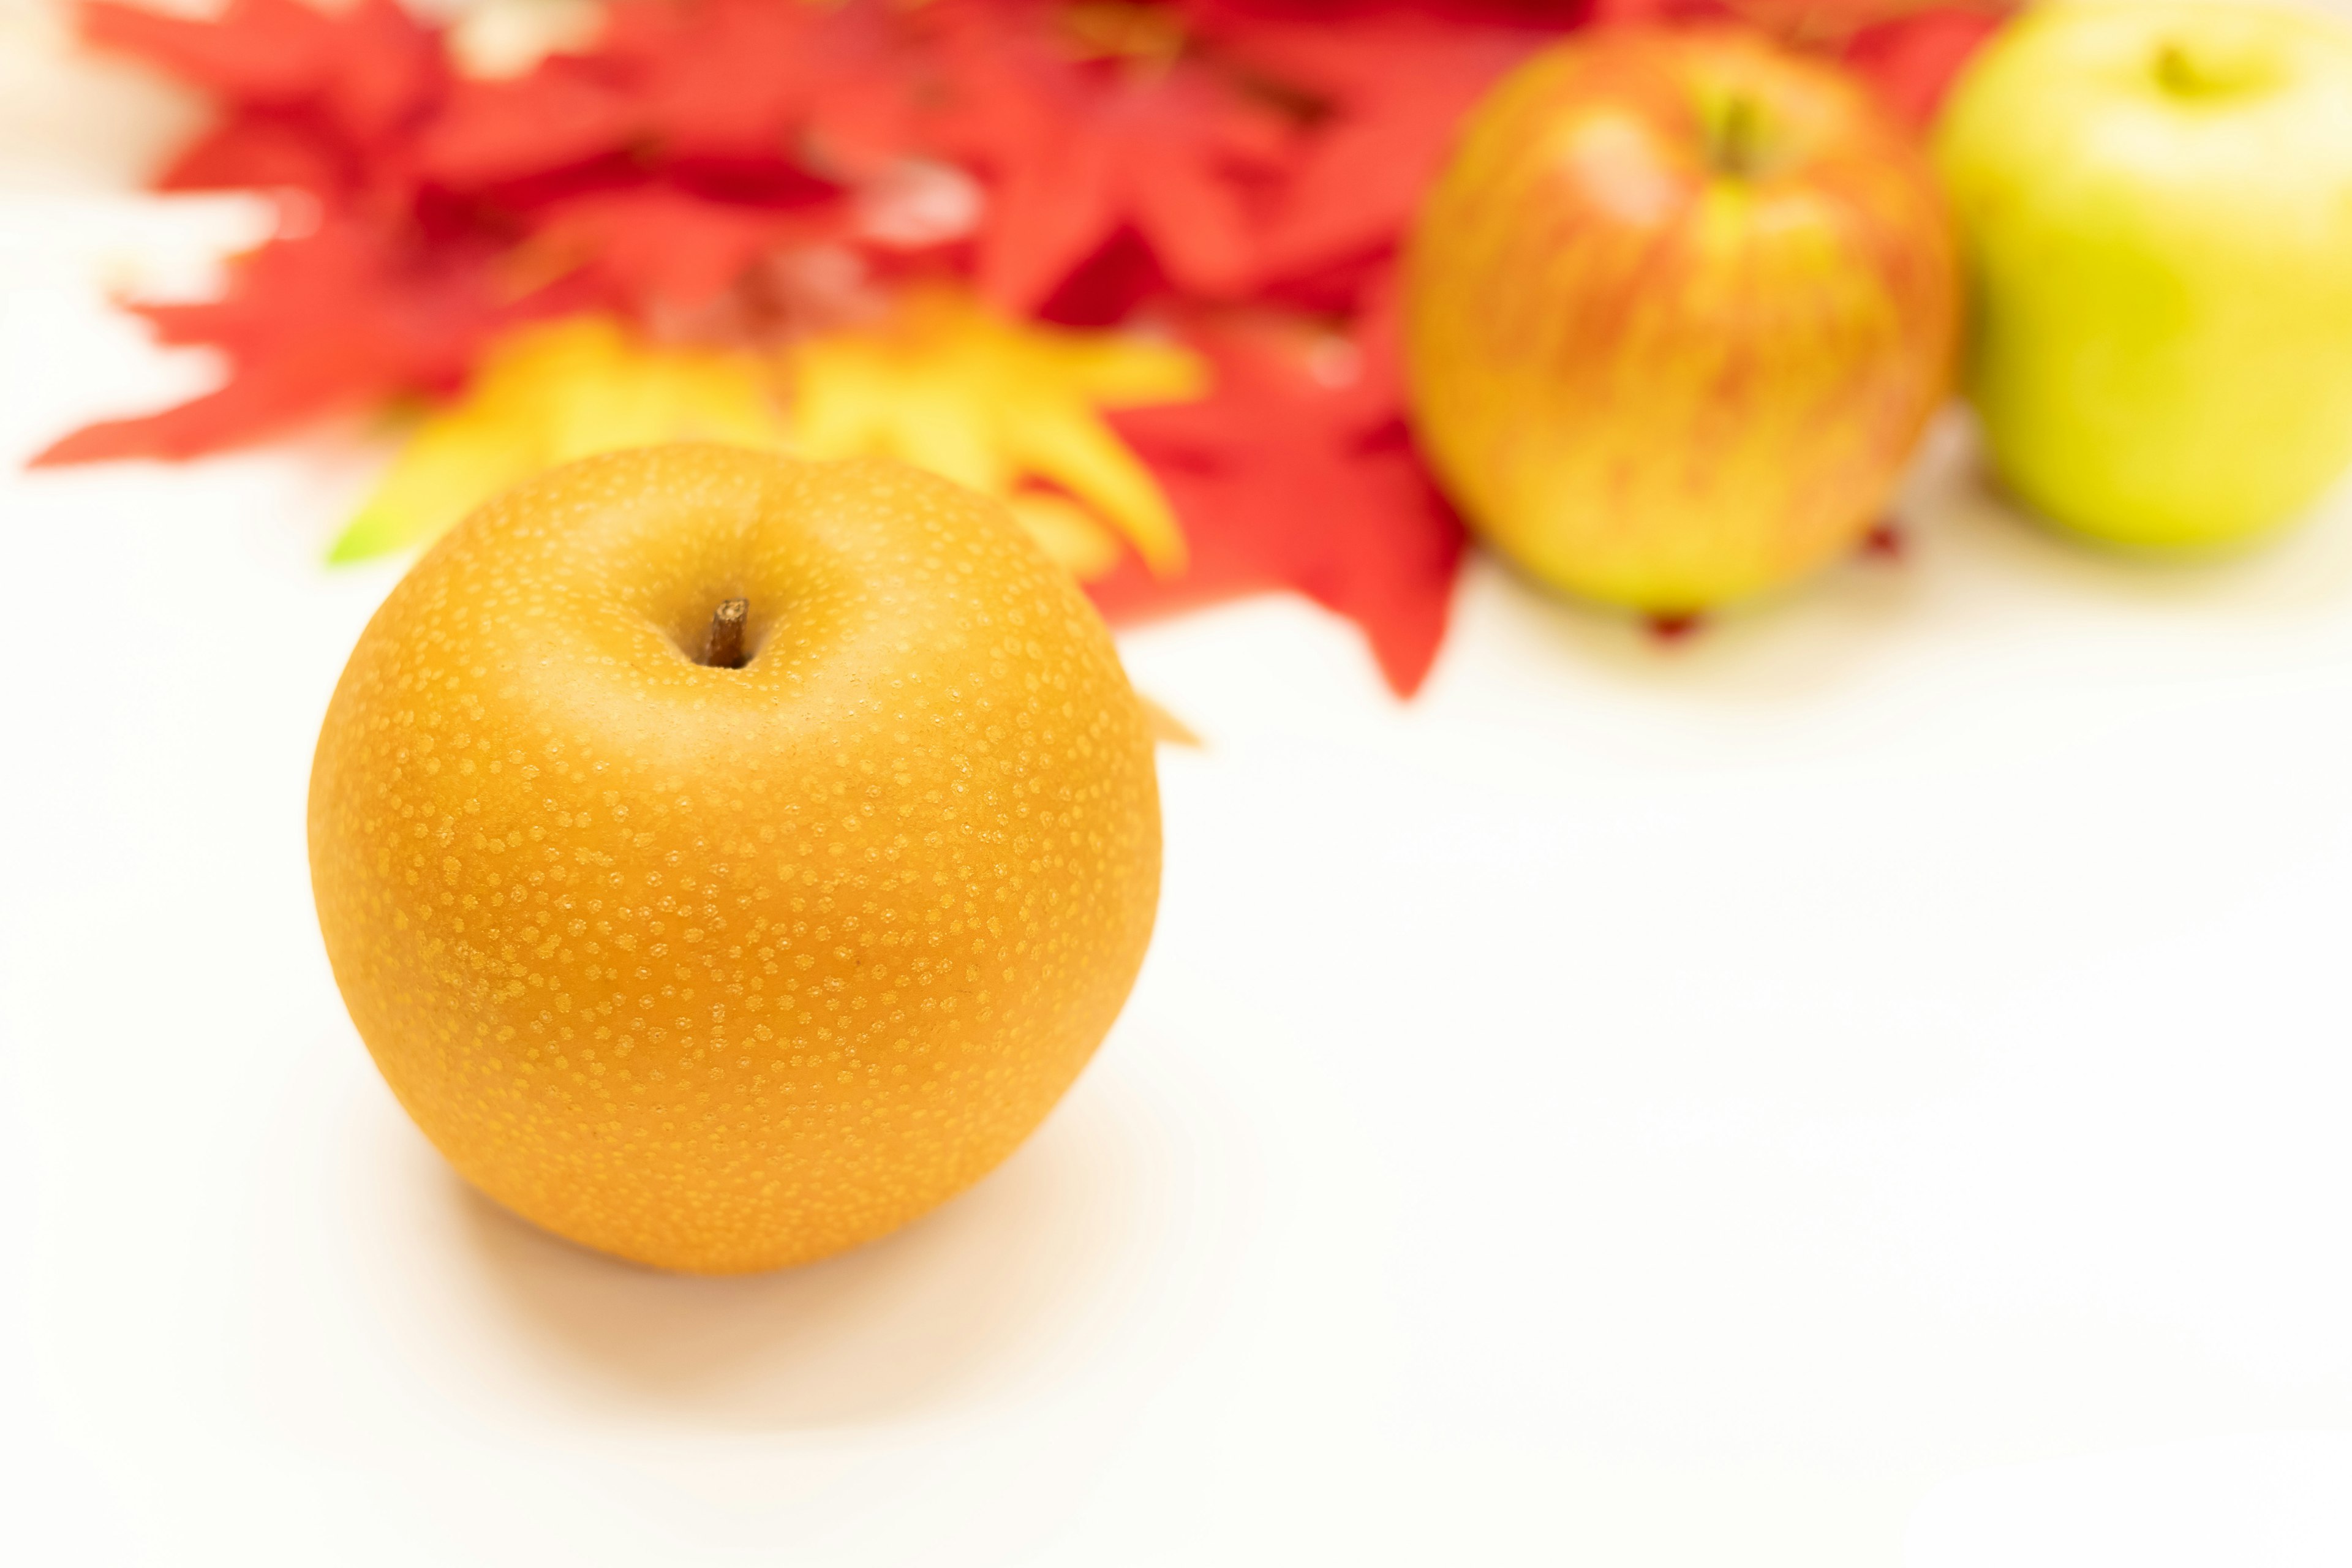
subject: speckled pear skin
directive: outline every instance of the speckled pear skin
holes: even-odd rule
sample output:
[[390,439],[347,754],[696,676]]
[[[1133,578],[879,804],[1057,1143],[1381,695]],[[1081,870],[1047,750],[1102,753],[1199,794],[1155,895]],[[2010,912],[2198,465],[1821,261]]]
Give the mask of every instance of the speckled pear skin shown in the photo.
[[[890,463],[813,464],[719,447],[681,446],[616,454],[561,468],[492,502],[443,538],[400,583],[366,628],[333,695],[314,761],[308,820],[314,889],[328,953],[355,1026],[403,1106],[468,1182],[526,1218],[583,1244],[656,1267],[712,1273],[757,1271],[823,1258],[892,1231],[980,1179],[1036,1127],[1090,1058],[1123,1005],[1146,950],[1157,904],[1160,847],[1155,763],[1145,715],[1095,610],[998,502]],[[750,601],[747,665],[724,670],[696,662],[714,606],[735,595]]]

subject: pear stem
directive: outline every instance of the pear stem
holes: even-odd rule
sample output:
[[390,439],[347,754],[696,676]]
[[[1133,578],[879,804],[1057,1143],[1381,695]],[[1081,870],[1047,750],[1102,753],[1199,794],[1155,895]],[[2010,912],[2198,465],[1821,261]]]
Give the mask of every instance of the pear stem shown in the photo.
[[718,605],[712,616],[702,662],[709,667],[731,669],[740,668],[745,661],[743,638],[748,615],[748,600],[740,597],[728,599]]

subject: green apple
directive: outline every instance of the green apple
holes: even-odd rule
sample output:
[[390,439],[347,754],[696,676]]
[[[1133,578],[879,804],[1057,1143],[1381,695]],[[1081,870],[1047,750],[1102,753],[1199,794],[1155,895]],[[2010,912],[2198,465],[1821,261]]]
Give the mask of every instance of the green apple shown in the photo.
[[2118,544],[2166,548],[2224,546],[2281,521],[2312,500],[2352,459],[2352,29],[2320,15],[2188,0],[2105,0],[2037,8],[1998,37],[1969,68],[1937,127],[1936,153],[1960,229],[1974,310],[1964,378],[2002,479],[2023,500],[2063,525]]

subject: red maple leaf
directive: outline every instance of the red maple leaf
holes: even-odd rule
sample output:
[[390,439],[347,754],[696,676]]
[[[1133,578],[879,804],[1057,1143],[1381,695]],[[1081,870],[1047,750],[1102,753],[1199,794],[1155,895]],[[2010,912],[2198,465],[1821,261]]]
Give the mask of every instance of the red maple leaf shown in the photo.
[[530,247],[560,270],[565,259],[577,260],[580,284],[638,314],[659,308],[700,306],[730,288],[755,260],[790,243],[804,244],[835,236],[845,226],[846,214],[838,204],[765,205],[714,200],[669,184],[650,183],[588,194],[550,205],[536,215]]
[[280,433],[299,421],[336,407],[366,406],[405,394],[448,389],[459,383],[488,339],[522,312],[500,304],[489,284],[486,256],[401,246],[358,220],[336,218],[304,238],[274,240],[233,264],[226,297],[209,303],[138,306],[165,344],[215,346],[230,360],[231,376],[222,388],[160,414],[94,424],[61,439],[33,459],[37,466],[138,457],[182,459]]
[[1097,47],[1062,32],[1054,7],[1036,4],[948,0],[937,12],[940,56],[950,102],[932,123],[940,151],[976,168],[992,188],[977,250],[982,290],[1006,310],[1027,314],[1124,231],[1139,236],[1173,287],[1194,297],[1232,299],[1245,295],[1263,277],[1260,212],[1255,197],[1280,169],[1294,131],[1291,118],[1230,76],[1184,51],[1180,36],[1146,35],[1159,44]]
[[463,188],[525,179],[622,153],[651,163],[778,167],[800,162],[814,141],[830,156],[862,171],[905,149],[913,118],[912,101],[929,75],[920,44],[926,33],[898,9],[865,0],[822,7],[794,0],[704,0],[682,5],[627,0],[612,7],[596,45],[581,54],[550,56],[518,79],[463,83],[425,139],[425,156],[432,177]]
[[1846,64],[1871,83],[1897,116],[1918,130],[1929,126],[1955,79],[1978,49],[2006,23],[2006,11],[1948,7],[1918,12],[1864,26],[1848,39],[1842,54]]
[[323,203],[340,203],[349,198],[370,176],[362,157],[335,136],[322,135],[317,126],[302,116],[257,108],[236,109],[184,149],[153,182],[163,191],[278,190],[290,188],[307,192]]
[[88,0],[77,13],[82,37],[94,47],[139,58],[213,95],[222,118],[180,153],[156,183],[165,190],[297,187],[331,203],[352,197],[364,186],[404,179],[398,150],[405,135],[432,113],[448,89],[449,74],[436,32],[415,20],[393,0],[364,0],[333,14],[294,0],[236,0],[215,20],[173,16],[107,0]]
[[184,18],[108,0],[87,0],[78,14],[81,35],[94,46],[141,58],[190,84],[206,89],[232,108],[299,109],[318,114],[338,131],[362,141],[378,141],[395,132],[430,104],[448,79],[436,32],[416,22],[394,0],[362,0],[339,12],[325,11],[297,0],[233,0],[216,19]]
[[1458,122],[1500,77],[1559,30],[1461,20],[1437,13],[1395,10],[1338,23],[1271,21],[1224,7],[1203,16],[1203,34],[1247,68],[1312,98],[1320,110],[1284,186],[1281,204],[1265,242],[1267,270],[1281,277],[1305,273],[1391,246],[1411,221],[1429,184],[1448,156]]
[[1187,534],[1190,566],[1175,578],[1155,578],[1132,559],[1088,587],[1108,616],[1130,621],[1271,590],[1297,591],[1360,626],[1391,689],[1409,697],[1424,679],[1443,639],[1464,545],[1463,530],[1412,450],[1402,412],[1402,390],[1385,308],[1376,308],[1352,338],[1303,318],[1257,314],[1226,319],[1193,334],[1217,370],[1216,392],[1203,403],[1116,412],[1111,420],[1164,484]]
[[417,153],[424,176],[442,185],[467,191],[550,174],[625,153],[646,135],[644,109],[628,84],[596,60],[553,55],[518,79],[463,81],[418,140]]
[[1835,56],[1874,87],[1897,116],[1916,129],[1926,129],[1954,78],[1978,47],[1998,30],[2014,8],[2007,0],[1967,0],[1944,5],[1921,0],[1593,0],[1593,20],[1604,24],[1742,22],[1796,46]]
[[705,0],[685,5],[625,0],[611,11],[599,57],[629,72],[650,133],[669,158],[714,163],[761,162],[812,153],[861,172],[908,148],[918,99],[934,74],[923,47],[929,34],[920,18],[903,8],[858,0],[826,5],[758,0]]
[[[40,460],[60,463],[122,456],[188,457],[269,436],[310,415],[456,384],[497,328],[547,309],[603,307],[643,317],[701,305],[771,247],[841,230],[844,206],[779,145],[764,163],[679,177],[660,161],[661,110],[679,95],[644,97],[645,60],[557,57],[516,82],[459,82],[448,68],[438,32],[411,21],[391,0],[364,0],[337,15],[290,0],[237,0],[215,21],[181,19],[96,0],[82,14],[90,41],[156,63],[215,95],[225,118],[185,150],[161,183],[170,188],[302,187],[321,200],[321,227],[308,238],[275,241],[233,266],[227,295],[213,303],[142,309],[165,342],[221,350],[231,374],[220,390],[158,416],[102,423],[58,443]],[[763,62],[737,53],[735,69],[754,73]]]

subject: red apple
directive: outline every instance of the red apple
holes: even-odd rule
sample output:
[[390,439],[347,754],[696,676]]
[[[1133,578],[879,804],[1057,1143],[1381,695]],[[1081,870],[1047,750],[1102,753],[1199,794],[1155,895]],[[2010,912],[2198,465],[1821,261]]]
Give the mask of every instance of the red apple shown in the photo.
[[1852,548],[1871,527],[1953,374],[1959,298],[1953,238],[1924,153],[1844,72],[1740,31],[1622,28],[1586,33],[1534,57],[1477,108],[1421,215],[1407,258],[1406,321],[1414,422],[1428,458],[1475,529],[1540,580],[1568,591],[1658,615],[1689,614],[1777,587]]

